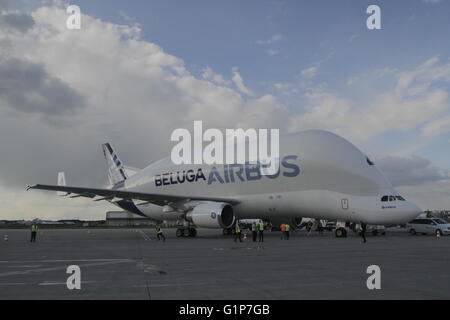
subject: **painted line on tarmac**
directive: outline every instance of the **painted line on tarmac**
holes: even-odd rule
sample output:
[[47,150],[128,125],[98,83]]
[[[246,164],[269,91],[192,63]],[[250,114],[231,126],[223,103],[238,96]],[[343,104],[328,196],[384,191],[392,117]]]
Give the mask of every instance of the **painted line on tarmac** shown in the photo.
[[[49,286],[62,285],[66,286],[67,284],[67,282],[56,282],[46,281],[44,282],[38,283],[39,286]],[[81,284],[85,284],[96,283],[105,282],[103,281],[81,281]]]
[[146,286],[148,285],[135,285],[132,287],[150,287],[154,288],[161,287],[170,287],[189,286],[202,286],[207,285],[212,283],[206,282],[198,282],[196,283],[182,283],[176,284],[178,283],[172,284],[153,284]]
[[[51,271],[66,270],[68,266],[60,266],[58,267],[42,268],[27,270],[21,271],[17,271],[2,273],[0,273],[0,277],[18,275],[24,275],[34,273],[39,273]],[[99,266],[110,265],[114,264],[125,263],[134,262],[133,260],[125,259],[121,260],[119,260],[103,262],[93,263],[81,265],[79,266],[80,268]]]
[[142,236],[144,239],[144,240],[148,241],[152,240],[149,236],[145,234],[146,233],[141,230],[139,230],[139,232]]
[[131,261],[131,259],[66,259],[62,260],[61,259],[57,260],[1,260],[0,263],[50,263],[71,262],[106,262],[119,261],[123,261],[128,260],[126,261]]

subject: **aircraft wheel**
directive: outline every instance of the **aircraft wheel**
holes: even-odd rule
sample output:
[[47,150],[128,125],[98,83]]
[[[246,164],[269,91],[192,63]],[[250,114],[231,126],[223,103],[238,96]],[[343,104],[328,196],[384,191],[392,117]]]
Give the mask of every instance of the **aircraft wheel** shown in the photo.
[[197,233],[196,229],[194,228],[190,228],[189,231],[189,237],[196,237]]
[[335,234],[337,238],[345,238],[347,235],[347,233],[345,229],[343,228],[339,228],[335,230]]
[[443,235],[442,231],[438,229],[437,231],[436,229],[436,236],[442,236]]
[[176,237],[182,237],[184,236],[184,232],[183,229],[178,228],[176,232]]

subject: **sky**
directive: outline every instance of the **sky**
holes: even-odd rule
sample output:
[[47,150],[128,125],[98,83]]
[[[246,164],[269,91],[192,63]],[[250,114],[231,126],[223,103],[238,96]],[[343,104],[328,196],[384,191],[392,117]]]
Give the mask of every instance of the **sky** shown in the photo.
[[[38,183],[55,184],[57,171],[65,171],[69,185],[102,187],[108,179],[100,144],[110,141],[125,164],[140,168],[168,155],[171,147],[170,134],[175,128],[192,128],[194,120],[204,120],[204,127],[227,128],[277,128],[286,133],[314,129],[328,130],[345,137],[373,159],[402,195],[425,209],[450,209],[450,41],[450,0],[351,1],[199,0],[80,0],[76,1],[0,0],[0,219],[61,219],[66,218],[101,219],[113,206],[82,199],[66,200],[39,191],[25,192],[25,185]],[[80,30],[69,30],[66,26],[68,4],[78,4],[82,13]],[[373,3],[381,8],[381,30],[368,30],[366,8]]]

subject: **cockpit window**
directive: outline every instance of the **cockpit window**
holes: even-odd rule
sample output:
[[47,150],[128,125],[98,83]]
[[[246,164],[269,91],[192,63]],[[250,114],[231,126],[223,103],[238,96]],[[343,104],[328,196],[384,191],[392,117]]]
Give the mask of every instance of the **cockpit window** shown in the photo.
[[403,201],[407,201],[401,196],[395,196],[397,200]]
[[382,202],[386,202],[389,201],[389,197],[385,195],[385,197],[384,195],[381,199]]
[[375,165],[367,156],[366,159],[367,163],[371,166]]
[[393,196],[389,196],[389,201],[394,201],[397,199]]

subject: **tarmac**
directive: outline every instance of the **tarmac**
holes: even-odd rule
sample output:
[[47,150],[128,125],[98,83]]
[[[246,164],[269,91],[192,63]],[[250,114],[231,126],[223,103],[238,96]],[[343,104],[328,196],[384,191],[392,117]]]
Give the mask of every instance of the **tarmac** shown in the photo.
[[[305,231],[293,233],[289,241],[281,240],[279,232],[265,233],[265,243],[255,243],[248,239],[241,243],[235,243],[232,236],[223,236],[220,230],[199,229],[197,238],[176,238],[174,229],[165,230],[167,241],[157,241],[154,229],[69,229],[55,230],[39,229],[36,243],[29,243],[30,230],[0,230],[0,300],[25,299],[50,300],[70,299],[173,300],[216,299],[220,300],[241,299],[260,300],[275,299],[450,299],[450,237],[412,236],[401,230],[388,231],[386,236],[368,236],[368,242],[364,244],[359,237],[351,235],[347,238],[335,238],[333,232],[325,232],[322,236],[314,232],[308,235]],[[69,276],[66,272],[69,265],[78,265],[81,271],[81,290],[69,290],[66,283]],[[378,265],[381,270],[381,289],[369,290],[366,283],[369,276],[366,269],[371,265]],[[4,241],[4,234],[8,234],[8,241]]]

